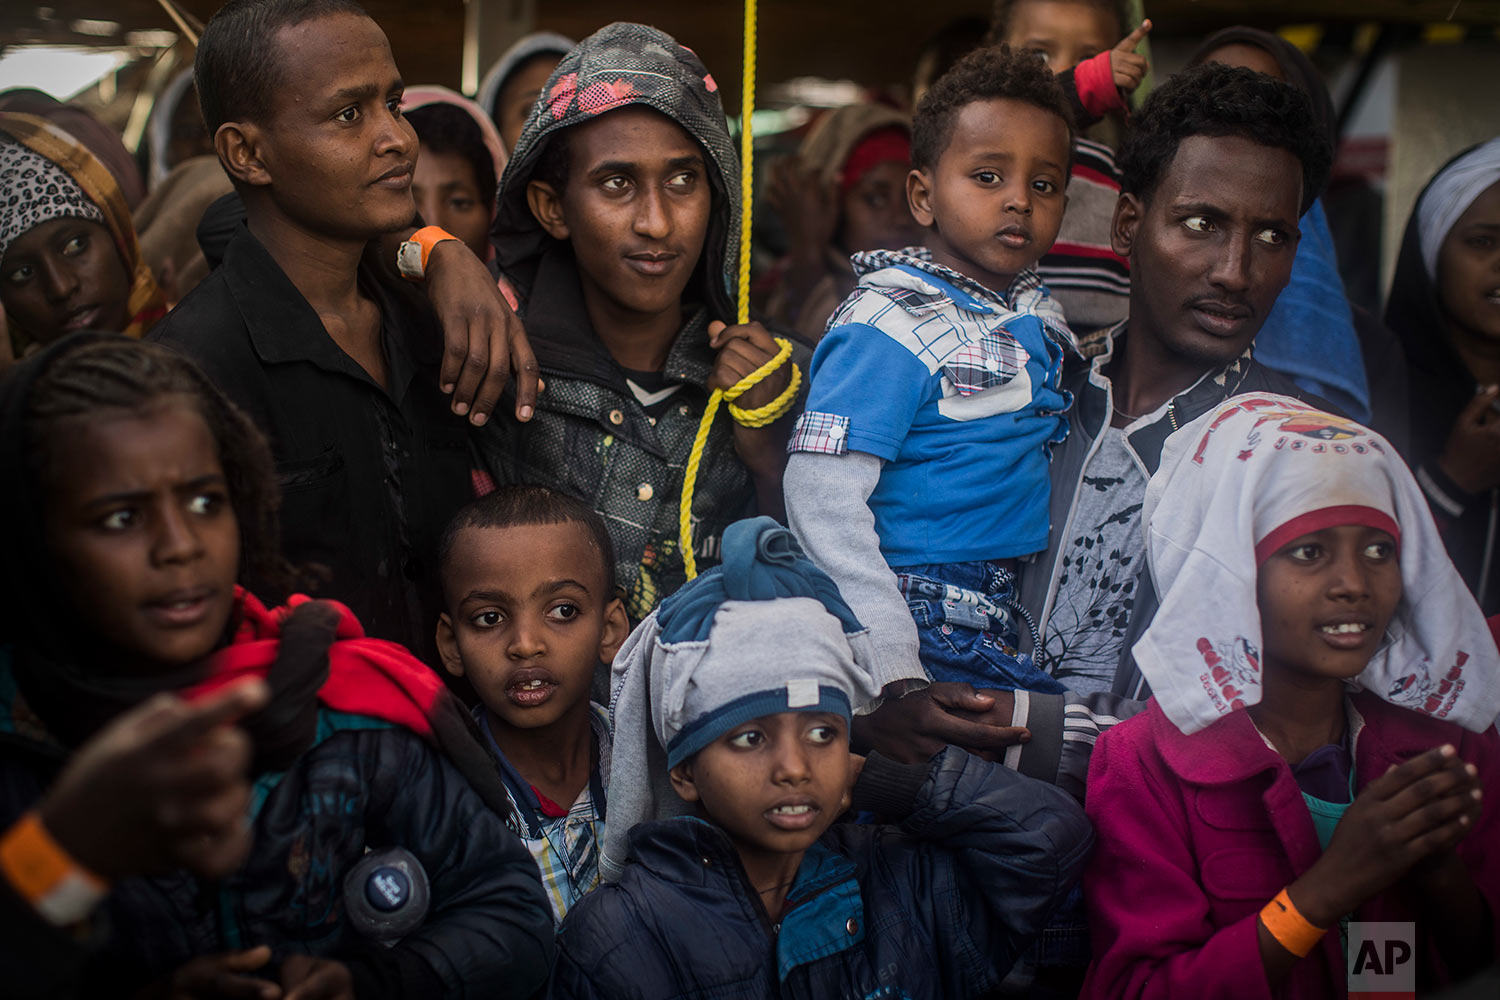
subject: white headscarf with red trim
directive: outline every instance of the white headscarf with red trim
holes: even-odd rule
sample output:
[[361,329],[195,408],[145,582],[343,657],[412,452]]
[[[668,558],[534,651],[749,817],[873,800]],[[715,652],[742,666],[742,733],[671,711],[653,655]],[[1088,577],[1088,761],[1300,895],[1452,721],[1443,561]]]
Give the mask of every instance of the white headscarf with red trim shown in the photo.
[[1335,525],[1364,524],[1388,531],[1397,539],[1404,595],[1378,651],[1353,684],[1393,704],[1447,720],[1477,733],[1493,725],[1500,714],[1500,654],[1479,608],[1449,559],[1423,496],[1404,462],[1386,439],[1356,423],[1315,410],[1293,397],[1266,394],[1234,397],[1175,433],[1164,446],[1160,467],[1148,485],[1142,517],[1148,565],[1160,602],[1159,611],[1132,653],[1165,714],[1184,734],[1199,731],[1228,713],[1260,702],[1262,632],[1255,585],[1263,559],[1297,537]]

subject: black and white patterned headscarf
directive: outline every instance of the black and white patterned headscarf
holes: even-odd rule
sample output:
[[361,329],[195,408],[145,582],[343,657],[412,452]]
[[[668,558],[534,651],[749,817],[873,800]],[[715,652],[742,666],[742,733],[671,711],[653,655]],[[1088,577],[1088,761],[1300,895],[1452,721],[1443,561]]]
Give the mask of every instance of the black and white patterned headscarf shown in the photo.
[[38,225],[60,218],[80,218],[105,225],[103,212],[64,169],[42,155],[0,133],[0,250],[0,263],[12,244],[21,236]]

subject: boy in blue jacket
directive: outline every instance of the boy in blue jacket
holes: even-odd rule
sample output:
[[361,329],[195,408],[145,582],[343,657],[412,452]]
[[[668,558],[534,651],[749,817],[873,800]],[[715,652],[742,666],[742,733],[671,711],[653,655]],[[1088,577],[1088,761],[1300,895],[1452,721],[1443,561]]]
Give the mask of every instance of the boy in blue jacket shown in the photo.
[[[876,696],[869,637],[829,579],[803,555],[790,534],[767,517],[734,523],[725,533],[724,563],[685,586],[635,631],[614,663],[611,705],[616,737],[611,773],[612,793],[601,868],[607,883],[575,905],[561,925],[554,997],[699,996],[721,998],[872,996],[949,998],[980,995],[996,986],[1076,878],[1093,838],[1079,807],[1068,795],[951,746],[921,765],[849,753],[849,720]],[[876,816],[874,824],[834,823],[849,808]]]

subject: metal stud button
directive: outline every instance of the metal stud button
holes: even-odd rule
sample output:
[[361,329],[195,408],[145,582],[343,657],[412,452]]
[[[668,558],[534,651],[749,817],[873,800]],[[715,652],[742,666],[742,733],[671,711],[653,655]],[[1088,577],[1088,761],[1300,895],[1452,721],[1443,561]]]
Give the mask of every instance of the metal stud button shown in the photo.
[[646,502],[651,500],[654,495],[654,488],[648,483],[643,483],[638,486],[636,495],[639,501]]
[[846,929],[849,935],[856,935],[859,930],[859,924],[857,920],[851,917],[846,924]]
[[618,409],[614,409],[609,412],[608,419],[611,423],[618,426],[622,424],[624,420],[624,415],[622,411]]

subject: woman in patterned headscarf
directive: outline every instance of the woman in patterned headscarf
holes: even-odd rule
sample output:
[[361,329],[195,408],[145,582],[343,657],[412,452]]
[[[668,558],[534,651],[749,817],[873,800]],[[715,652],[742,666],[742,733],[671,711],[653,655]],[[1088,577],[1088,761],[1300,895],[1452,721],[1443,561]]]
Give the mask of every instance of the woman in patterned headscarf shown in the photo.
[[0,113],[0,190],[7,195],[0,207],[0,305],[4,306],[13,352],[18,356],[74,330],[90,328],[121,331],[138,338],[166,312],[166,301],[142,259],[127,203],[111,173],[79,140],[44,120],[29,114]]

